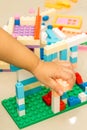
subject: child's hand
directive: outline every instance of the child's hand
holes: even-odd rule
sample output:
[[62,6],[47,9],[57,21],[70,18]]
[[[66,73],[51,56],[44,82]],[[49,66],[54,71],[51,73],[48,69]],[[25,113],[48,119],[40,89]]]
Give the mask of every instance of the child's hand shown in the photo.
[[61,88],[58,82],[58,79],[61,79],[67,81],[67,84],[68,82],[70,88],[68,89],[72,89],[73,86],[75,82],[75,74],[72,66],[70,62],[65,61],[61,61],[47,62],[40,61],[36,68],[34,69],[33,73],[37,78],[38,80],[42,82],[42,83],[48,87],[52,88],[53,89],[60,95],[62,95],[64,91],[63,92],[62,86]]

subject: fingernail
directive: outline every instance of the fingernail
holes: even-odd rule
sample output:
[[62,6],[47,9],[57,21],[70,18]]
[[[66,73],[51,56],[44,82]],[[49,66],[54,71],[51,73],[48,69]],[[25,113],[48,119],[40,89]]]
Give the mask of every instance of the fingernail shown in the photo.
[[62,90],[58,90],[59,94],[62,95],[63,95],[63,91]]

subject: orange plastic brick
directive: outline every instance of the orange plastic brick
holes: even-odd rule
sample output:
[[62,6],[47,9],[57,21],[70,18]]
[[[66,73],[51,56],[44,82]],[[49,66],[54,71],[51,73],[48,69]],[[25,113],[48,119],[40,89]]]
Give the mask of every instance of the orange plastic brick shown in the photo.
[[38,13],[36,17],[35,25],[34,38],[35,39],[40,39],[40,30],[41,22],[40,9],[38,7]]

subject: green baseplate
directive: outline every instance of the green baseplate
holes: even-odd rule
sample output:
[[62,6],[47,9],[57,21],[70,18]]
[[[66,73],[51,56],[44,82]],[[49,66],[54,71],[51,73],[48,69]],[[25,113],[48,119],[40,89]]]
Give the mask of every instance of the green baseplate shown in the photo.
[[[11,97],[7,99],[4,99],[2,102],[2,104],[9,114],[14,121],[20,129],[24,128],[28,126],[32,125],[41,121],[52,117],[63,113],[73,109],[81,106],[85,104],[87,104],[87,101],[79,104],[73,107],[68,106],[68,104],[66,104],[66,109],[62,111],[57,113],[58,114],[54,114],[51,110],[51,106],[48,106],[43,102],[42,97],[43,95],[47,94],[50,90],[44,87],[42,87],[42,90],[40,92],[30,95],[25,98],[26,108],[26,115],[25,115],[21,117],[18,116],[17,110],[16,97]],[[72,90],[67,92],[68,93],[68,97],[72,96],[76,96],[77,97],[80,92],[81,94],[82,90],[79,86],[75,84]]]
[[80,45],[87,45],[87,42],[85,42]]

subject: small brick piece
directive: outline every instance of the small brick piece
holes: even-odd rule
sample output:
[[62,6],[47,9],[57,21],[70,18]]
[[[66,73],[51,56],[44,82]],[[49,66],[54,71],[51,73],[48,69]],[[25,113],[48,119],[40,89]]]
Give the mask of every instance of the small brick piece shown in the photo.
[[60,111],[64,110],[66,108],[66,104],[61,100],[60,101]]
[[78,85],[83,83],[83,80],[81,76],[78,72],[75,73],[76,77],[76,84],[78,84]]
[[43,101],[49,106],[51,105],[51,90],[50,92],[42,97]]

